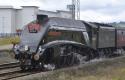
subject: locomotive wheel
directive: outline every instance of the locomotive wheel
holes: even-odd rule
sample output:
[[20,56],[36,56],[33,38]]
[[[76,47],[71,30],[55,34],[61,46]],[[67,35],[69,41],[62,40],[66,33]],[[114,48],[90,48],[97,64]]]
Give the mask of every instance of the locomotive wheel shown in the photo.
[[30,66],[26,65],[24,60],[20,60],[20,66],[21,70],[26,71],[27,70],[31,70],[33,68]]
[[78,57],[73,54],[70,55],[66,56],[61,56],[59,63],[59,67],[66,67],[75,65],[80,63],[78,58],[76,58]]
[[88,61],[97,57],[98,53],[97,54],[94,50],[88,49],[86,53],[88,54],[84,54],[86,55],[83,57],[87,57],[85,59],[85,61]]
[[70,67],[71,66],[75,63],[75,55],[72,53],[70,62],[69,63]]
[[104,58],[105,56],[105,51],[104,50],[100,50],[99,53],[99,58]]
[[25,71],[26,70],[26,66],[24,65],[24,61],[22,60],[20,60],[20,67],[22,71]]
[[23,65],[20,66],[21,70],[23,70],[23,71],[28,70],[25,68],[27,67]]
[[22,71],[32,70],[34,68],[31,66],[25,65],[21,65],[20,67]]
[[76,65],[80,63],[80,61],[77,55],[80,54],[76,51],[78,50],[69,49],[71,50],[68,50],[68,52],[63,54],[64,55],[60,55],[59,62],[58,61],[58,65],[59,69],[61,67],[66,67]]
[[72,53],[71,58],[71,63],[69,63],[70,66],[79,64],[80,62],[79,57],[78,59],[77,53]]

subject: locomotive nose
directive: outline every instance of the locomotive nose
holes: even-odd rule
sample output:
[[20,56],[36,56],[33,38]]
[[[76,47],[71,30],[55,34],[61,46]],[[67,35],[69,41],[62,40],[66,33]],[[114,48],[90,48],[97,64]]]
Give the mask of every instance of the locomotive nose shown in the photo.
[[34,56],[34,60],[38,61],[40,58],[39,54],[35,54]]

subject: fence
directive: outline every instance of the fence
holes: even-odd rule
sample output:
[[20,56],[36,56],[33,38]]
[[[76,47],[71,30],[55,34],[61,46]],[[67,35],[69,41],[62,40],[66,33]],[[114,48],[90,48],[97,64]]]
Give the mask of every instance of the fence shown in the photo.
[[20,36],[22,34],[20,33],[0,33],[0,38],[13,37]]

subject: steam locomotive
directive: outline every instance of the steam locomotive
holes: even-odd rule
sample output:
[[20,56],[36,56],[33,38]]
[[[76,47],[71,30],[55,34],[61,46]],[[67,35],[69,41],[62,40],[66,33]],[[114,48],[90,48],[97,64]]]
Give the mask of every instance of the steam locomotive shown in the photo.
[[[20,66],[22,70],[33,69],[31,68],[50,69],[54,69],[63,67],[68,66],[76,65],[82,62],[88,61],[95,58],[103,57],[107,56],[108,57],[114,54],[122,54],[122,52],[125,48],[125,28],[121,27],[115,27],[111,25],[84,21],[67,19],[63,18],[52,17],[50,18],[38,18],[37,20],[30,23],[25,26],[22,32],[22,34],[20,38],[21,40],[19,44],[14,46],[16,47],[14,49],[15,54],[15,58],[20,61]],[[116,53],[116,51],[118,52],[119,50],[119,53]]]

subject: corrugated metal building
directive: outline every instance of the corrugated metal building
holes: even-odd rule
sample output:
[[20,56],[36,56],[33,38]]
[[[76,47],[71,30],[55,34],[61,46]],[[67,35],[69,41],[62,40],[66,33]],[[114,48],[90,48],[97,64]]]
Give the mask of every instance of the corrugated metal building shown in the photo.
[[39,15],[47,15],[49,17],[57,17],[68,18],[72,18],[71,13],[68,11],[63,11],[59,10],[55,12],[50,11],[40,10],[39,9],[37,6],[21,6],[21,7],[20,9],[16,9],[12,7],[14,6],[0,6],[0,33],[16,33],[17,28],[18,29],[22,29],[23,27],[24,26],[28,23],[34,20],[36,20],[38,14]]

